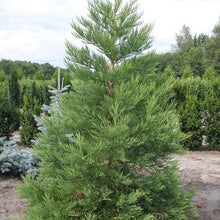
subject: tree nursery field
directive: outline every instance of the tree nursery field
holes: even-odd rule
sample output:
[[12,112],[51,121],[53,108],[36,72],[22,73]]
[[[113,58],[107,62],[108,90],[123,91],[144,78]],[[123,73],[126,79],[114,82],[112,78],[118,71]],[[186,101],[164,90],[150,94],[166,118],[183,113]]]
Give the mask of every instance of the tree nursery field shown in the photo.
[[[66,50],[65,63],[67,69],[54,68],[49,64],[40,64],[18,61],[0,60],[0,212],[0,220],[19,219],[33,220],[37,219],[68,220],[219,220],[220,212],[220,90],[220,21],[215,25],[211,36],[204,34],[192,35],[189,27],[184,25],[180,33],[176,35],[176,42],[171,52],[160,54],[151,50],[154,37],[152,36],[153,24],[144,21],[138,7],[138,1],[108,0],[90,0],[88,4],[88,17],[79,16],[71,22],[72,34],[83,44],[77,45],[75,41],[67,40],[65,44]],[[206,151],[200,151],[205,139]],[[20,137],[12,135],[18,130]]]

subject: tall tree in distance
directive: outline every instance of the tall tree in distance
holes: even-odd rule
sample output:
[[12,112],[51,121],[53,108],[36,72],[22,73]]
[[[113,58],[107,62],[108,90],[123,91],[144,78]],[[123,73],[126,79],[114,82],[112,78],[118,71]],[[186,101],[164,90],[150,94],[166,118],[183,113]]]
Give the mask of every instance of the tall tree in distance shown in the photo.
[[220,73],[220,17],[219,20],[217,24],[215,26],[213,30],[213,34],[210,39],[207,43],[206,48],[206,61],[208,66],[213,66],[215,70],[217,76],[218,75],[219,77]]
[[204,74],[205,70],[205,47],[208,40],[208,36],[201,34],[197,36],[196,34],[193,38],[191,33],[190,28],[184,25],[181,30],[179,34],[176,35],[176,42],[170,63],[170,64],[176,75],[180,76],[183,75],[183,72],[187,65],[191,66],[193,72],[195,76],[200,76],[200,77]]
[[55,104],[60,108],[49,117],[44,117],[41,121],[44,127],[44,132],[39,137],[36,149],[41,161],[40,173],[36,181],[25,177],[26,184],[22,191],[23,196],[29,200],[28,214],[27,219],[67,219],[87,220],[120,219],[130,220],[173,219],[187,219],[191,214],[191,207],[190,203],[191,193],[179,190],[180,183],[177,173],[177,168],[169,159],[169,155],[180,150],[179,144],[182,140],[183,136],[178,127],[178,123],[173,104],[169,105],[162,105],[170,100],[170,89],[169,84],[164,83],[162,88],[156,87],[155,82],[148,82],[145,72],[130,71],[134,61],[129,62],[133,57],[142,55],[150,46],[152,41],[151,32],[152,26],[144,24],[141,20],[141,15],[137,12],[138,6],[135,0],[125,3],[121,0],[109,1],[94,0],[89,2],[88,17],[79,17],[77,21],[72,23],[73,32],[75,36],[82,40],[85,45],[79,48],[67,42],[67,52],[66,63],[74,75],[72,83],[73,91],[58,100]]
[[189,50],[193,45],[194,44],[190,29],[188,26],[184,25],[181,30],[180,34],[177,34],[176,36],[177,46],[177,50],[189,51]]

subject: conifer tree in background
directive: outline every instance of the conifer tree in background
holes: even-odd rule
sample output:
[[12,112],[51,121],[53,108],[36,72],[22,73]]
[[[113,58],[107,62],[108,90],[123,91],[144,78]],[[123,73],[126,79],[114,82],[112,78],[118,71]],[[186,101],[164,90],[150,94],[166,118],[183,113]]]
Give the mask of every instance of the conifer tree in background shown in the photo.
[[4,71],[5,70],[0,70],[0,83],[5,81],[6,79],[6,75]]
[[188,94],[190,95],[186,95],[186,99],[179,107],[179,113],[181,125],[181,130],[185,133],[189,135],[189,137],[183,141],[183,143],[184,147],[193,150],[195,150],[202,146],[202,136],[203,132],[202,125],[202,116],[201,105],[198,100],[197,96]]
[[205,99],[203,103],[204,115],[205,135],[207,136],[208,148],[211,150],[220,150],[220,104],[220,100],[216,92],[215,92],[213,88],[212,90],[206,93],[206,95]]
[[6,137],[8,141],[10,137],[13,130],[13,116],[15,112],[15,111],[12,110],[12,108],[10,108],[10,104],[8,100],[0,96],[0,137]]
[[123,4],[122,0],[108,1],[95,0],[89,2],[89,13],[88,18],[78,18],[78,23],[71,23],[75,35],[86,45],[79,49],[67,41],[67,56],[66,61],[69,68],[74,73],[73,91],[57,101],[60,110],[49,117],[41,118],[41,123],[44,127],[44,132],[38,136],[39,145],[36,145],[37,154],[41,160],[40,172],[36,182],[30,178],[25,178],[26,183],[21,189],[22,196],[28,199],[28,214],[27,219],[46,219],[61,220],[82,219],[86,220],[135,219],[147,220],[154,219],[188,219],[192,213],[190,204],[191,192],[184,192],[179,189],[180,183],[177,173],[177,168],[169,159],[169,154],[180,150],[179,143],[184,138],[178,127],[178,122],[172,105],[160,105],[170,99],[170,87],[164,84],[163,88],[156,88],[155,83],[148,82],[144,73],[133,73],[130,69],[129,59],[135,56],[139,56],[150,47],[152,39],[150,35],[152,27],[141,22],[141,17],[137,12],[137,2],[133,1]]
[[42,90],[42,94],[43,102],[45,105],[49,105],[50,103],[50,96],[47,86],[44,86]]
[[23,71],[21,67],[16,67],[15,66],[16,70],[17,79],[20,80],[24,77],[24,75]]
[[20,102],[20,90],[18,82],[17,74],[15,70],[15,69],[12,68],[11,72],[9,76],[8,84],[9,92],[9,107],[8,111],[12,113],[9,114],[11,114],[13,119],[12,119],[10,127],[11,132],[12,132],[18,129],[20,125],[20,112],[19,108]]
[[165,69],[163,73],[163,77],[168,78],[174,79],[174,74],[170,65],[168,65]]
[[36,80],[44,80],[45,78],[45,76],[42,68],[41,68],[35,73],[33,78]]
[[211,66],[209,66],[206,70],[202,78],[208,80],[214,80],[216,76],[214,68]]
[[21,138],[21,142],[26,146],[31,146],[31,141],[35,136],[38,132],[35,120],[34,119],[34,115],[40,115],[41,109],[40,111],[40,106],[38,101],[36,98],[36,86],[34,82],[30,85],[30,87],[26,89],[23,99],[23,105],[22,109],[23,109],[21,120],[21,128],[20,132]]
[[182,78],[184,79],[193,77],[194,75],[190,66],[188,65],[187,65],[184,70],[183,73]]
[[9,89],[10,101],[13,106],[18,107],[19,107],[20,101],[20,92],[17,76],[17,74],[15,70],[12,70],[9,77]]

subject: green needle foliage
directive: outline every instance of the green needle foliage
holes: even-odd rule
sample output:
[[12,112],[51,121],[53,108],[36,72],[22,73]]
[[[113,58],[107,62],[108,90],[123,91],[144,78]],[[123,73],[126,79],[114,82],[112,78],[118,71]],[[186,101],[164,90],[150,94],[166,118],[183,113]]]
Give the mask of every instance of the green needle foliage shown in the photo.
[[202,136],[203,132],[202,125],[202,120],[201,105],[198,100],[198,98],[194,95],[186,95],[186,100],[180,106],[178,110],[179,110],[180,119],[181,123],[181,130],[190,136],[186,139],[185,139],[183,143],[184,147],[190,149],[190,150],[194,150],[199,149],[200,146],[201,148],[202,140]]
[[18,82],[17,75],[16,71],[13,68],[9,77],[9,90],[10,102],[13,106],[18,107],[19,107],[20,101],[19,103],[20,95],[20,91]]
[[38,132],[36,124],[34,117],[34,115],[40,115],[41,111],[39,103],[36,97],[36,87],[35,83],[31,83],[29,87],[26,91],[23,97],[23,107],[22,105],[23,110],[21,120],[21,127],[22,127],[20,131],[21,139],[22,144],[23,144],[26,146],[31,146],[31,140],[34,139],[34,138]]
[[192,71],[190,66],[188,65],[187,65],[183,72],[182,78],[184,79],[189,78],[191,77],[191,79],[194,75]]
[[157,87],[155,82],[148,82],[144,73],[132,72],[129,60],[149,48],[152,40],[150,34],[152,26],[143,24],[140,20],[141,16],[137,12],[136,0],[123,4],[121,0],[109,1],[89,1],[89,13],[87,18],[78,18],[78,22],[72,23],[73,33],[87,45],[80,48],[76,47],[69,42],[66,43],[67,49],[66,63],[75,76],[72,82],[72,92],[58,100],[59,112],[41,119],[41,124],[45,127],[45,131],[39,136],[36,148],[41,161],[40,173],[36,181],[26,177],[26,183],[21,189],[22,196],[28,199],[28,214],[27,219],[75,220],[131,219],[135,220],[170,219],[187,219],[192,215],[190,202],[191,192],[185,192],[179,189],[180,183],[177,173],[177,168],[169,159],[169,155],[180,150],[179,144],[184,137],[179,128],[173,104],[165,105],[170,99],[171,89],[168,83],[164,83],[162,88]]
[[14,121],[16,114],[16,110],[13,105],[13,107],[11,107],[9,101],[7,99],[0,97],[0,136],[2,137],[6,136],[8,141],[10,137],[12,132],[14,131],[15,124]]
[[207,93],[203,104],[204,112],[204,128],[207,139],[209,145],[208,146],[210,150],[220,150],[220,128],[219,130],[220,124],[220,100],[213,88],[209,93]]

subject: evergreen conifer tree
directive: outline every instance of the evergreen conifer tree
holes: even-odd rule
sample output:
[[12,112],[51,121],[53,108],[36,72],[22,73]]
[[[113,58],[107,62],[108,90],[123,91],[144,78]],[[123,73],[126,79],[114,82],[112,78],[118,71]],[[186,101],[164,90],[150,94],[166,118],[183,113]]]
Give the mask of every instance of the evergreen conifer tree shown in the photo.
[[0,70],[0,83],[5,81],[6,79],[6,75],[4,71],[5,70]]
[[18,129],[20,125],[20,112],[19,108],[20,104],[20,90],[18,82],[17,74],[15,70],[15,69],[12,68],[11,71],[8,82],[9,92],[9,103],[10,111],[12,115],[13,120],[11,126],[10,124],[11,129],[11,133],[12,132]]
[[203,76],[203,79],[210,80],[214,80],[216,76],[214,68],[211,66],[207,68]]
[[21,142],[25,145],[27,146],[31,146],[31,141],[35,136],[38,132],[36,123],[34,119],[34,115],[40,115],[40,111],[41,112],[39,103],[36,97],[36,86],[34,81],[30,86],[30,87],[26,89],[23,99],[23,110],[21,120],[21,129],[20,133],[21,137]]
[[178,110],[179,110],[180,119],[181,123],[181,130],[185,133],[189,135],[189,137],[188,138],[184,140],[183,145],[187,148],[193,150],[198,149],[202,144],[202,136],[203,132],[202,125],[202,116],[201,105],[198,100],[198,98],[194,95],[186,95],[186,99],[180,106]]
[[174,74],[170,65],[168,65],[165,69],[163,73],[163,77],[169,79],[167,78],[174,79]]
[[14,113],[10,107],[10,104],[8,100],[3,98],[4,97],[0,97],[0,137],[6,137],[8,140],[10,136],[13,130],[12,131],[13,116],[12,114]]
[[206,95],[205,99],[203,103],[204,115],[205,135],[207,136],[207,141],[209,145],[208,146],[210,150],[220,150],[220,106],[220,102],[219,98],[212,88],[212,90],[211,91],[206,93]]
[[16,71],[13,69],[10,74],[9,81],[9,89],[10,101],[13,106],[18,107],[19,107],[20,101],[20,91],[18,82],[17,75]]
[[47,86],[44,86],[42,90],[42,94],[43,102],[45,105],[49,105],[50,103],[50,94],[48,90]]
[[184,70],[183,73],[182,78],[184,79],[188,78],[192,78],[194,76],[194,72],[193,74],[191,67],[188,65],[187,65]]
[[41,68],[35,73],[33,78],[36,80],[44,80],[45,78],[45,76],[42,68]]
[[76,36],[87,44],[79,49],[67,41],[67,56],[66,61],[69,68],[74,73],[73,91],[55,102],[59,108],[50,115],[39,120],[45,131],[38,136],[39,143],[36,147],[38,155],[41,159],[40,173],[36,181],[26,177],[26,184],[21,188],[22,196],[29,199],[28,214],[27,219],[46,219],[61,220],[82,219],[86,220],[105,219],[139,219],[143,220],[158,219],[187,219],[191,214],[191,207],[190,203],[191,193],[179,190],[180,183],[177,173],[177,168],[169,160],[170,153],[176,152],[180,149],[179,144],[183,137],[178,127],[178,122],[172,105],[160,105],[170,99],[170,88],[164,84],[162,89],[156,88],[154,82],[148,82],[144,74],[130,72],[129,59],[143,52],[150,47],[152,39],[150,35],[152,25],[144,25],[140,20],[141,16],[137,12],[137,5],[135,0],[123,4],[122,0],[108,1],[95,0],[89,2],[89,18],[78,18],[78,23],[72,23],[72,27]]

